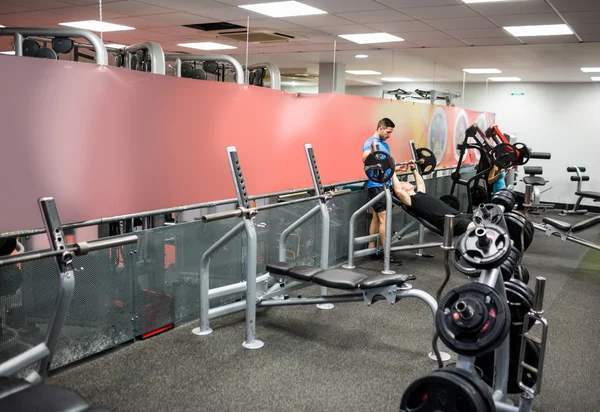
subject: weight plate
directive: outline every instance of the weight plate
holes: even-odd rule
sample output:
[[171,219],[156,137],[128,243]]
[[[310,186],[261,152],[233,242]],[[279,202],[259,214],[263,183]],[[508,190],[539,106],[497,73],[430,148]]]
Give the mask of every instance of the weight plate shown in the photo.
[[486,403],[475,386],[469,383],[470,381],[462,377],[440,370],[420,378],[414,381],[408,386],[403,395],[400,406],[400,412],[477,412],[484,411]]
[[515,278],[511,278],[508,282],[515,286],[515,287],[519,288],[519,291],[528,297],[531,306],[533,306],[534,294],[533,290],[526,285],[526,284]]
[[137,50],[135,53],[138,63],[145,61],[147,56],[147,51],[143,49],[139,49],[141,50]]
[[509,236],[503,229],[496,225],[486,223],[485,227],[477,227],[476,229],[466,233],[461,237],[457,247],[462,255],[466,263],[477,269],[490,269],[498,267],[510,255],[511,245]]
[[52,59],[56,60],[58,59],[58,55],[57,54],[54,50],[50,48],[45,47],[40,49],[36,57],[39,58]]
[[193,71],[194,70],[192,65],[190,63],[186,62],[182,62],[181,67],[181,77],[184,78],[190,78]]
[[516,143],[514,146],[518,153],[518,161],[519,165],[523,166],[523,165],[527,164],[530,159],[530,152],[528,148],[525,144],[521,143]]
[[24,41],[23,39],[22,46],[23,56],[30,57],[36,57],[39,52],[41,47],[38,43],[34,41],[29,39],[25,39]]
[[427,148],[419,148],[415,150],[417,161],[423,161],[423,163],[418,163],[419,172],[422,176],[430,174],[434,172],[437,165],[436,157],[434,152]]
[[473,186],[470,191],[472,205],[478,205],[484,203],[488,203],[488,199],[487,190],[481,186],[477,185],[478,186]]
[[[510,345],[509,368],[508,377],[507,394],[518,394],[522,392],[519,386],[518,368],[521,339],[510,339]],[[489,386],[493,386],[494,367],[495,353],[493,352],[476,358],[475,365],[481,369],[483,373],[483,381]],[[527,364],[535,366],[539,364],[540,346],[528,340],[527,343],[524,360]],[[524,382],[528,387],[533,387],[537,380],[537,376],[525,371]]]
[[203,63],[203,70],[207,73],[213,74],[217,74],[219,70],[218,63],[213,61],[206,61],[204,62]]
[[458,271],[471,278],[478,277],[480,276],[481,271],[472,267],[462,258],[462,254],[458,249],[454,249],[454,250],[451,254],[452,258],[452,262],[454,266]]
[[205,80],[207,79],[207,75],[205,71],[199,68],[193,70],[191,74],[190,78],[200,80]]
[[521,272],[519,275],[518,270],[518,266],[515,271],[514,278],[515,280],[519,280],[521,282],[526,286],[529,282],[530,278],[529,270],[525,267],[521,265],[520,268],[521,268]]
[[517,153],[515,149],[512,145],[506,143],[502,143],[495,146],[492,150],[492,154],[493,164],[502,169],[507,169],[518,163],[518,158]]
[[440,197],[440,200],[447,204],[449,206],[457,211],[461,210],[460,209],[460,204],[459,200],[456,196],[448,194]]
[[473,215],[473,221],[478,225],[483,225],[489,223],[496,225],[502,224],[503,216],[503,210],[496,205],[487,203],[487,204],[482,203],[476,208],[474,208]]
[[494,350],[498,347],[507,336],[510,325],[510,310],[506,301],[492,288],[482,283],[469,283],[457,287],[445,295],[441,301],[436,312],[436,325],[440,338],[448,348],[459,354],[467,356],[478,356]]
[[122,55],[118,54],[115,57],[115,66],[118,67],[123,67],[124,63],[124,59]]
[[70,53],[73,48],[73,42],[70,38],[62,37],[56,37],[52,39],[52,48],[56,53],[61,54],[65,54]]
[[364,169],[368,179],[374,182],[382,184],[389,181],[395,171],[395,163],[393,158],[388,153],[381,151],[375,151],[369,154],[365,160],[365,164]]
[[[505,219],[511,240],[513,240],[515,246],[520,252],[521,248],[521,230],[525,223],[525,217],[520,213],[516,211],[512,211],[504,214]],[[524,251],[526,251],[532,243],[534,230],[532,222],[528,222],[524,235]]]
[[513,192],[507,189],[502,189],[492,196],[491,202],[495,204],[503,206],[505,210],[503,211],[508,212],[512,211],[516,203],[516,198]]
[[461,377],[468,381],[470,385],[476,388],[484,402],[486,407],[482,412],[496,412],[495,404],[490,387],[487,386],[481,379],[481,378],[474,373],[466,371],[466,370],[454,367],[447,367],[443,369],[438,369]]

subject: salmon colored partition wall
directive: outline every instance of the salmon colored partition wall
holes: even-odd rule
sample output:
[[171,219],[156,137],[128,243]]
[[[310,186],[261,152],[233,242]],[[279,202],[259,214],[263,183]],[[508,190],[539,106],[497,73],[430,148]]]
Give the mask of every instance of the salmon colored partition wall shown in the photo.
[[418,147],[429,146],[436,152],[441,167],[456,164],[454,153],[454,119],[461,115],[469,125],[476,121],[491,123],[494,116],[452,108],[335,94],[301,95],[250,86],[176,78],[88,64],[6,56],[0,56],[2,103],[0,121],[2,137],[0,191],[3,195],[0,232],[42,227],[36,200],[43,196],[54,196],[63,222],[72,222],[231,198],[235,197],[225,149],[229,144],[237,147],[249,193],[255,195],[312,186],[303,146],[312,142],[324,184],[365,178],[360,160],[363,142],[372,134],[379,119],[388,116],[398,125],[390,142],[393,156],[399,160],[408,160],[408,139],[414,139]]

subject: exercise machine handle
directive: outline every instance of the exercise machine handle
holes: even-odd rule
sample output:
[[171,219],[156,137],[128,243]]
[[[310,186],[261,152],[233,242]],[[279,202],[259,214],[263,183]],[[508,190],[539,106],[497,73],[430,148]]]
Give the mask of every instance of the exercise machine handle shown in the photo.
[[543,152],[531,152],[529,157],[531,158],[529,159],[541,159],[550,160],[551,158],[551,153]]
[[577,172],[577,169],[581,172],[583,173],[586,172],[586,167],[582,167],[574,166],[572,167],[568,167],[567,170],[569,172]]

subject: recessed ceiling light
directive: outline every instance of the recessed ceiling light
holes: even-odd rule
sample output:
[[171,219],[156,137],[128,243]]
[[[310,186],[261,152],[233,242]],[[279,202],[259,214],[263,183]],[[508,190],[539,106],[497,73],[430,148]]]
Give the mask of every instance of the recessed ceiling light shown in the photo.
[[15,51],[13,50],[11,51],[4,51],[0,52],[0,54],[11,55],[15,55]]
[[89,20],[85,21],[79,21],[73,22],[59,23],[59,25],[71,27],[76,28],[84,29],[97,32],[110,32],[130,30],[135,30],[135,28],[127,26],[111,23],[94,20]]
[[387,33],[368,33],[364,34],[354,34],[338,35],[342,38],[360,44],[365,44],[382,43],[403,41],[405,40],[401,38]]
[[277,2],[253,4],[241,5],[238,7],[275,18],[288,17],[302,16],[323,14],[327,14],[327,12],[311,6],[295,1],[280,1],[282,2]]
[[5,28],[5,26],[1,25],[0,24],[0,28]]
[[178,46],[196,49],[203,50],[216,50],[233,49],[237,49],[237,47],[213,42],[196,42],[194,43],[184,43],[178,44]]
[[517,77],[489,77],[488,80],[496,82],[518,82],[522,80],[521,78]]
[[591,77],[592,81],[600,81],[600,77]]
[[128,46],[124,45],[125,44],[119,44],[111,43],[109,44],[105,44],[105,47],[118,49],[122,49]]
[[346,73],[356,75],[380,75],[381,73],[376,71],[370,70],[347,70]]
[[600,72],[600,67],[584,67],[580,69],[582,70],[580,71],[587,73],[596,73]]
[[385,77],[380,80],[387,82],[412,82],[413,80],[408,78],[398,77]]
[[368,55],[364,54],[357,54],[353,57],[361,59],[368,58]]
[[463,3],[467,4],[484,3],[499,2],[516,1],[514,0],[462,0],[463,2]]
[[463,69],[464,72],[471,74],[496,74],[501,73],[501,71],[497,69],[491,68],[482,68],[480,69],[476,68],[473,68],[469,69]]
[[502,28],[511,34],[516,37],[542,36],[557,35],[570,35],[574,33],[567,25],[563,24],[555,24],[553,25],[541,25],[519,26],[507,26]]

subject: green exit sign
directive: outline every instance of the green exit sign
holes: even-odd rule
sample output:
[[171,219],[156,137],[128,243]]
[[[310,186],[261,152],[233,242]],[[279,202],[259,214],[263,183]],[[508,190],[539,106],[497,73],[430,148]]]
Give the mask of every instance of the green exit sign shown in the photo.
[[523,96],[526,94],[523,92],[519,93],[511,93],[511,96]]

